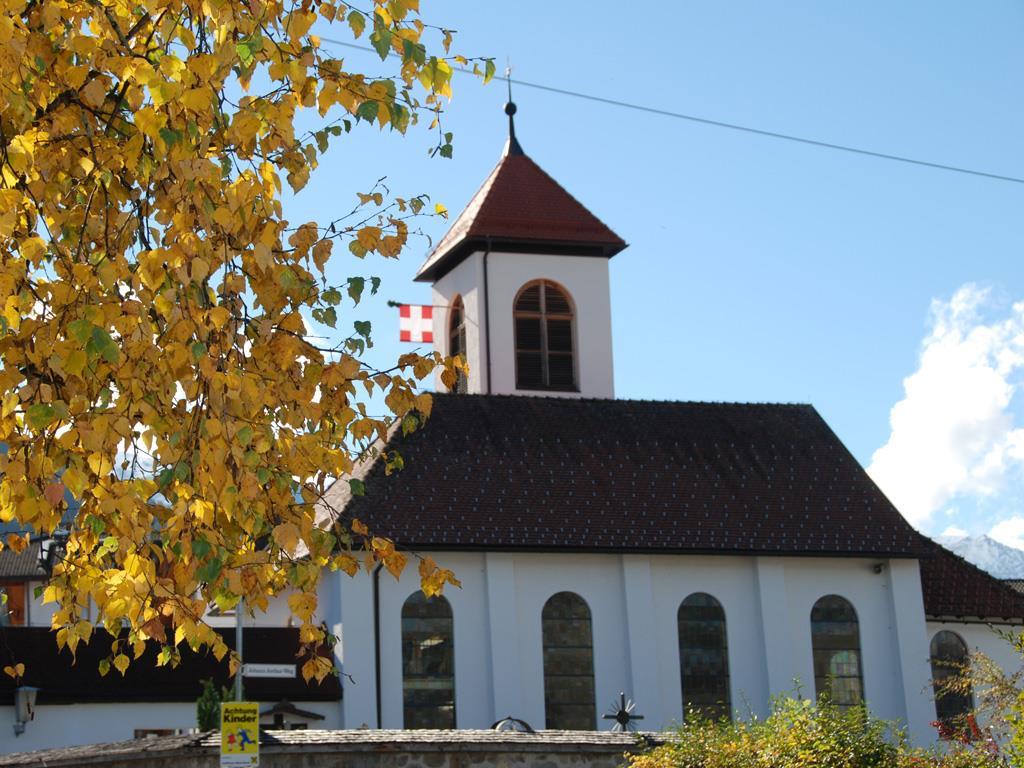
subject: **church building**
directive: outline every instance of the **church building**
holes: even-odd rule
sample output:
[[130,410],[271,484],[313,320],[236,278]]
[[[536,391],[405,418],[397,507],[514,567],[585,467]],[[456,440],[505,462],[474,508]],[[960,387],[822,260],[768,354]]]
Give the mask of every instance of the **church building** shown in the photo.
[[643,729],[668,728],[691,710],[714,716],[764,716],[774,695],[829,695],[841,706],[863,700],[877,716],[905,722],[914,741],[931,744],[937,735],[930,723],[970,708],[970,700],[933,699],[932,678],[976,647],[1013,669],[1016,655],[988,626],[1024,620],[1024,600],[1018,593],[915,532],[811,406],[615,400],[608,263],[627,243],[531,160],[517,140],[509,103],[509,137],[499,162],[419,270],[416,280],[432,285],[434,347],[439,353],[466,355],[470,372],[451,393],[438,393],[426,428],[390,441],[404,458],[404,470],[386,477],[382,464],[363,467],[366,495],[348,499],[348,483],[335,484],[328,501],[411,552],[429,553],[463,582],[440,599],[424,600],[413,567],[397,584],[390,576],[341,580],[342,670],[353,677],[343,697],[344,724],[391,728],[484,728],[508,716],[537,728],[608,729],[620,692],[633,701]]
[[[245,680],[247,698],[260,701],[263,727],[485,729],[510,716],[539,729],[609,729],[624,699],[632,702],[632,726],[645,730],[669,729],[692,711],[715,717],[765,716],[775,695],[828,696],[842,706],[864,701],[876,716],[905,723],[913,742],[931,745],[938,736],[931,722],[960,716],[972,707],[971,697],[933,699],[932,680],[977,647],[1010,671],[1021,666],[1016,653],[989,625],[1024,625],[1024,597],[912,529],[811,405],[632,401],[614,398],[609,263],[627,244],[527,155],[516,139],[510,103],[508,141],[496,166],[416,275],[432,289],[434,349],[467,357],[470,370],[450,392],[438,391],[428,423],[408,436],[394,430],[388,447],[402,453],[405,468],[386,477],[382,461],[359,467],[366,494],[351,498],[349,482],[337,482],[327,493],[328,506],[390,538],[405,552],[429,554],[463,583],[430,600],[422,596],[414,561],[399,581],[379,570],[356,575],[326,574],[319,597],[319,616],[340,639],[330,652],[342,674],[319,686],[305,684],[293,670],[298,637],[282,598],[245,626],[245,661],[286,673]],[[0,552],[0,586],[9,601],[0,650],[27,666],[22,688],[0,675],[0,753],[117,740],[193,728],[201,678],[227,683],[226,669],[209,657],[185,653],[180,668],[155,667],[155,648],[121,675],[100,676],[96,667],[110,646],[79,647],[77,664],[56,649],[48,626],[51,609],[32,597],[47,575],[47,541],[19,554]],[[231,648],[235,616],[211,616]],[[27,686],[37,698],[29,720],[23,710]]]

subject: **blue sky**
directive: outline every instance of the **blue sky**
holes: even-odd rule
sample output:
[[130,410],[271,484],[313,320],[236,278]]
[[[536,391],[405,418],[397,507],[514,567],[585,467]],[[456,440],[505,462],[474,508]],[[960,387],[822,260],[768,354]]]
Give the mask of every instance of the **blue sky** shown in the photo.
[[[517,133],[526,152],[631,244],[611,261],[616,391],[623,398],[812,402],[864,466],[888,443],[872,473],[915,523],[927,531],[997,532],[1004,540],[1024,543],[1022,463],[1024,458],[1019,388],[1024,382],[1024,309],[1013,304],[1024,300],[1024,186],[803,146],[516,86]],[[513,78],[693,115],[1024,178],[1024,47],[1024,7],[1017,2],[764,2],[683,1],[660,5],[660,16],[626,11],[622,3],[524,0],[514,3],[422,0],[425,19],[457,29],[456,50],[512,62]],[[505,85],[458,76],[444,126],[456,134],[453,160],[426,158],[433,137],[417,129],[404,139],[364,128],[341,140],[287,211],[294,221],[332,218],[383,175],[395,194],[429,193],[457,214],[497,160],[506,134]],[[333,275],[377,274],[385,278],[380,298],[349,317],[373,320],[380,362],[398,356],[397,315],[383,301],[428,302],[428,288],[410,281],[429,244],[420,239],[399,262],[339,260]],[[372,53],[338,49],[353,68],[382,73],[384,68]],[[435,241],[446,228],[441,220],[423,224]],[[890,412],[901,400],[903,415],[894,434]],[[323,36],[348,39],[343,29],[323,29]],[[916,386],[909,395],[903,381],[917,373]]]

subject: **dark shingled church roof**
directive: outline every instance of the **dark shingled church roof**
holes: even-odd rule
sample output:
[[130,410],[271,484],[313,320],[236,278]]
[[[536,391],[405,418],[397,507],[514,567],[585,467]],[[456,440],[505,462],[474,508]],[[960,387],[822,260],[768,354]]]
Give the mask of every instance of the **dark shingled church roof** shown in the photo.
[[[383,465],[371,466],[365,477],[366,495],[352,499],[347,511],[404,547],[424,549],[490,548],[605,551],[915,556],[922,550],[918,535],[894,508],[812,407],[805,405],[731,404],[436,394],[432,416],[424,429],[391,440],[404,458],[405,469],[385,479]],[[346,482],[332,488],[335,508],[345,504]]]
[[366,495],[350,498],[348,482],[337,483],[328,492],[326,501],[367,523],[375,533],[392,537],[400,547],[429,550],[603,551],[607,552],[916,557],[920,562],[925,611],[932,618],[1024,620],[1024,596],[915,531],[883,494],[811,405],[745,404],[568,399],[536,397],[435,394],[432,416],[423,429],[406,436],[394,433],[389,444],[403,455],[404,469],[386,478],[382,461],[360,468]]
[[497,251],[539,250],[549,254],[567,253],[609,258],[625,248],[626,243],[521,151],[513,139],[496,167],[420,268],[415,280],[428,282],[439,279],[471,253],[488,247]]

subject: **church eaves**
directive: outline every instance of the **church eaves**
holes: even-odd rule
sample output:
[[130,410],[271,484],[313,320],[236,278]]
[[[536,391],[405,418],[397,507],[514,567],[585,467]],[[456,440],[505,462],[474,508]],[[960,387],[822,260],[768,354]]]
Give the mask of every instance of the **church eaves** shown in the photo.
[[515,135],[512,120],[514,105],[510,103],[510,135],[501,159],[475,195],[421,266],[415,279],[422,282],[436,281],[474,251],[486,249],[509,252],[536,252],[609,258],[625,248],[626,242],[587,209],[524,153]]

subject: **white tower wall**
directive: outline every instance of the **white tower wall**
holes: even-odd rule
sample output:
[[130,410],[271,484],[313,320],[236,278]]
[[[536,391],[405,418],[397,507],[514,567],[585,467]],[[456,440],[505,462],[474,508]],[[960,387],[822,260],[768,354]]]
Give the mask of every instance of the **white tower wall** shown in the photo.
[[[448,308],[457,296],[463,299],[466,317],[467,358],[470,368],[468,392],[499,394],[540,394],[563,397],[614,398],[614,375],[611,336],[611,312],[608,259],[597,257],[492,252],[486,257],[478,250],[433,285],[433,304]],[[574,355],[578,388],[576,392],[523,390],[516,389],[513,308],[516,295],[525,284],[538,280],[549,280],[563,287],[569,295],[574,309]],[[449,309],[437,309],[434,320],[435,350],[449,355]],[[482,321],[484,306],[485,263],[489,324]],[[487,353],[488,337],[491,349],[489,371]]]

